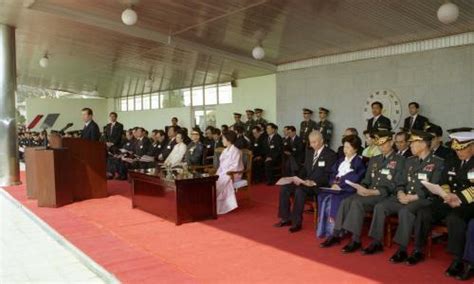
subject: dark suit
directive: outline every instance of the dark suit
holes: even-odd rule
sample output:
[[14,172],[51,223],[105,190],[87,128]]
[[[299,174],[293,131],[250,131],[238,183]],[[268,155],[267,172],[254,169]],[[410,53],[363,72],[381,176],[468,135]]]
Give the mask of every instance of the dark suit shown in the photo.
[[257,183],[263,180],[264,172],[265,150],[266,137],[264,135],[260,135],[258,139],[254,139],[252,143],[250,148],[252,152],[253,156],[252,169],[252,174],[253,180]]
[[114,144],[114,146],[119,147],[122,139],[123,130],[123,126],[120,122],[116,122],[113,128],[111,123],[107,124],[105,130],[105,136],[106,142],[109,142]]
[[188,165],[202,165],[203,151],[204,147],[202,143],[198,142],[192,142],[188,144],[186,153],[185,154],[185,160]]
[[289,221],[290,217],[290,197],[293,193],[295,196],[294,207],[291,216],[293,226],[299,226],[302,222],[302,216],[304,208],[304,204],[307,196],[314,196],[318,187],[328,186],[329,180],[329,176],[331,172],[331,168],[337,159],[336,153],[327,147],[324,147],[315,163],[313,165],[314,151],[312,148],[307,151],[304,164],[299,174],[299,177],[304,180],[308,179],[313,181],[318,185],[315,187],[307,187],[303,185],[297,186],[293,184],[283,185],[280,190],[279,207],[278,217],[283,221]]
[[249,142],[245,136],[243,135],[238,134],[238,136],[234,144],[238,149],[248,149],[249,147]]
[[91,120],[88,125],[84,126],[84,127],[81,134],[81,138],[83,139],[95,141],[99,141],[101,136],[100,130],[98,126],[95,121]]
[[453,150],[442,145],[440,145],[433,153],[434,155],[438,157],[446,160],[447,159],[452,157],[450,156],[456,156],[456,155]]
[[283,144],[281,136],[276,132],[271,138],[267,137],[265,144],[265,158],[271,158],[271,160],[265,162],[265,174],[267,183],[274,184],[276,177],[275,170],[281,163]]
[[398,150],[397,153],[397,155],[404,156],[402,157],[408,158],[412,156],[413,156],[413,155],[410,148],[407,148],[405,152],[401,153],[400,154]]
[[169,140],[167,144],[165,146],[161,153],[161,157],[163,158],[159,159],[164,162],[169,155],[173,149],[176,144],[176,139],[171,139],[173,140]]
[[418,130],[424,130],[425,125],[430,121],[425,117],[418,114],[413,124],[413,126],[411,126],[411,116],[405,118],[403,127],[405,131],[409,131],[413,129]]
[[370,118],[367,123],[367,130],[371,132],[376,131],[377,131],[380,129],[384,129],[391,130],[392,128],[390,119],[382,115],[381,114],[374,124],[374,117]]
[[284,151],[289,153],[289,155],[284,152],[284,157],[283,172],[284,176],[292,176],[298,173],[300,169],[304,162],[305,148],[301,138],[299,136],[295,136],[293,139],[289,137],[284,140]]

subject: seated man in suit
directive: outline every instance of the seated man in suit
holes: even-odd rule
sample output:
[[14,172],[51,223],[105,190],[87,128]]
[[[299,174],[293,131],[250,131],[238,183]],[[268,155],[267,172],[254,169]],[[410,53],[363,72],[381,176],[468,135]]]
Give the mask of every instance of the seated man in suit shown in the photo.
[[249,147],[249,142],[250,142],[249,138],[245,136],[245,131],[243,126],[241,125],[236,125],[233,127],[233,131],[237,134],[237,138],[234,144],[234,146],[241,150],[244,149],[248,149]]
[[203,140],[203,145],[205,149],[205,156],[206,154],[205,160],[205,164],[208,165],[212,164],[214,152],[214,148],[215,142],[213,138],[213,131],[214,127],[212,126],[208,126],[205,131],[205,136]]
[[411,157],[412,155],[410,148],[410,142],[408,142],[409,138],[409,134],[407,132],[401,131],[402,132],[398,132],[395,136],[395,142],[396,154],[402,156],[406,158]]
[[192,140],[187,146],[187,148],[184,159],[188,166],[197,166],[202,165],[203,155],[203,151],[204,147],[200,141],[200,134],[197,130],[193,130],[191,134],[191,140]]
[[277,132],[278,127],[273,123],[268,123],[266,129],[268,137],[265,146],[265,173],[267,185],[272,185],[276,182],[276,178],[275,169],[281,166],[282,152],[282,148],[283,144],[281,136]]
[[[335,152],[325,145],[323,135],[318,131],[312,131],[308,136],[310,148],[306,153],[304,165],[299,174],[299,177],[306,182],[298,185],[294,184],[283,185],[280,189],[279,208],[278,214],[280,221],[273,226],[280,227],[292,225],[289,230],[292,232],[296,232],[302,229],[302,217],[305,203],[307,196],[313,197],[316,193],[318,187],[328,186],[330,172],[332,166],[337,159]],[[294,194],[295,196],[293,211],[290,216],[290,196]]]
[[159,157],[165,147],[167,143],[165,132],[162,130],[158,130],[156,129],[152,131],[152,144],[149,151],[147,155],[155,158],[155,161],[158,161],[158,157]]
[[107,145],[107,147],[120,147],[120,146],[122,139],[123,129],[123,125],[116,120],[118,116],[116,112],[111,112],[109,115],[110,123],[106,125],[105,130],[105,141]]
[[383,112],[383,105],[380,101],[376,101],[371,104],[371,106],[373,117],[368,120],[367,122],[367,126],[366,130],[371,133],[380,130],[380,128],[385,129],[390,131],[392,128],[390,119],[386,117],[382,114]]
[[82,111],[82,119],[84,123],[85,124],[81,134],[81,138],[83,139],[95,141],[99,141],[101,136],[100,130],[97,124],[93,119],[93,113],[92,109],[88,108],[83,108]]
[[421,115],[419,115],[419,111],[420,105],[416,102],[411,102],[408,104],[408,108],[410,116],[406,118],[405,117],[403,129],[408,132],[412,130],[412,129],[419,130],[424,130],[425,125],[428,123],[428,119],[425,117]]
[[167,135],[168,133],[168,141],[158,158],[158,162],[164,162],[169,155],[172,151],[174,147],[177,143],[176,142],[176,136],[178,132],[178,128],[175,126],[170,126],[169,125]]
[[287,130],[288,136],[284,144],[284,157],[283,172],[284,176],[293,176],[299,173],[299,171],[304,162],[305,148],[301,138],[296,134],[296,128],[293,126],[287,126]]

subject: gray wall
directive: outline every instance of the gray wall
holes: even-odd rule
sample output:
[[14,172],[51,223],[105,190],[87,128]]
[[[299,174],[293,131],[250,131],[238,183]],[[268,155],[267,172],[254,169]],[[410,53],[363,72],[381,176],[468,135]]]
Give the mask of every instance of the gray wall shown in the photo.
[[301,107],[309,107],[315,110],[318,106],[323,106],[331,110],[330,120],[335,123],[335,132],[333,136],[333,146],[339,144],[342,131],[347,127],[355,127],[360,131],[365,130],[366,123],[363,113],[364,105],[369,94],[379,89],[389,89],[395,92],[401,101],[402,107],[402,120],[408,115],[407,104],[411,101],[418,101],[421,105],[421,113],[426,116],[434,123],[441,125],[444,130],[461,126],[474,126],[474,45],[443,49],[426,52],[331,65],[282,72],[277,74],[277,121],[279,125],[293,124],[299,126],[302,117]]

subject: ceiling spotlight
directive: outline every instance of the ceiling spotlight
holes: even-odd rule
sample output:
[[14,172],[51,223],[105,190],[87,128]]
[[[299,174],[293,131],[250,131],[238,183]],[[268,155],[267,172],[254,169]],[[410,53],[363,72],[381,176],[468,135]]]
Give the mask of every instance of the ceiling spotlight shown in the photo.
[[49,59],[47,55],[44,55],[39,61],[39,65],[43,68],[47,68],[49,64]]
[[459,15],[459,9],[457,5],[453,3],[449,2],[448,2],[440,6],[440,7],[437,12],[437,16],[439,21],[445,24],[450,24],[456,21]]
[[123,11],[121,16],[122,22],[126,25],[130,26],[136,24],[137,20],[138,17],[136,12],[131,8],[128,8]]
[[252,55],[255,59],[260,60],[264,58],[265,54],[265,53],[264,49],[260,46],[255,46],[257,47],[254,47],[252,51]]
[[145,87],[150,88],[153,84],[153,80],[150,78],[149,78],[145,81],[144,85],[145,83]]

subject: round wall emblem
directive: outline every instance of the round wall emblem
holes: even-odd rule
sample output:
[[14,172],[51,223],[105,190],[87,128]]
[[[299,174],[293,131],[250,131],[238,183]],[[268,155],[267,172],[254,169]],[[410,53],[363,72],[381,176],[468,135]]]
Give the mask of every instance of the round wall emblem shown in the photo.
[[401,101],[393,91],[389,90],[377,90],[369,95],[365,103],[364,107],[363,116],[366,121],[373,117],[371,109],[371,104],[376,101],[378,101],[382,103],[384,107],[383,110],[383,115],[389,118],[391,122],[392,129],[397,129],[401,119]]

